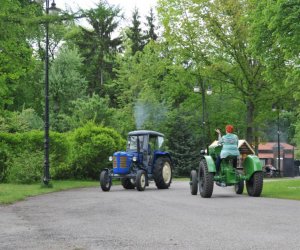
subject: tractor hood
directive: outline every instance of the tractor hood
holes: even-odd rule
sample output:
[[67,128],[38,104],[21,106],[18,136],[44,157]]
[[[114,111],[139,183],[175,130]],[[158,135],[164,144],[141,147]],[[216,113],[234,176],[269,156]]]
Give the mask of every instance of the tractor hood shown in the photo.
[[133,160],[133,157],[138,157],[138,153],[136,152],[130,152],[118,151],[113,154],[113,170],[114,174],[127,174],[130,172],[130,168],[132,164]]

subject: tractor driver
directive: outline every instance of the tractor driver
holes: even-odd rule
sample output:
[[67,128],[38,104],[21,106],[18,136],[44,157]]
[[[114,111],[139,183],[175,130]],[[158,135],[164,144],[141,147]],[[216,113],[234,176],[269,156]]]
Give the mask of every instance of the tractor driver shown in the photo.
[[222,145],[223,145],[220,155],[217,157],[216,162],[216,168],[217,172],[219,172],[221,163],[221,160],[229,156],[236,156],[234,159],[233,166],[236,167],[237,165],[237,158],[240,154],[238,147],[238,142],[239,140],[237,135],[233,134],[234,128],[232,125],[228,125],[225,127],[226,133],[227,134],[223,136],[222,137],[219,129],[214,130],[218,133],[218,143]]

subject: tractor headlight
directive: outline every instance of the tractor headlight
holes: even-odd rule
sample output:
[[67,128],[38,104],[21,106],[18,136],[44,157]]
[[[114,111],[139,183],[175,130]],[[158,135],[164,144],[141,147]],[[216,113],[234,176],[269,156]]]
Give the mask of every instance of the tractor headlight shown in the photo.
[[134,161],[132,162],[136,162],[137,161],[137,157],[135,155],[132,160]]
[[113,159],[113,157],[111,156],[109,156],[109,161],[112,161]]

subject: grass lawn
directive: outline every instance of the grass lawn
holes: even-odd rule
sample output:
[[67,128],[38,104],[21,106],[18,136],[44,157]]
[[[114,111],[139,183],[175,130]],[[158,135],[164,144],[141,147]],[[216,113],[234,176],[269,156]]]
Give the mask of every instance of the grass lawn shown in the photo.
[[300,200],[300,179],[296,178],[298,179],[273,179],[269,181],[264,181],[263,189],[262,193],[262,197],[278,198],[287,199]]
[[[10,204],[17,201],[23,200],[27,197],[34,196],[46,193],[54,192],[64,190],[76,188],[90,187],[94,187],[99,186],[99,181],[77,181],[69,180],[67,181],[52,181],[53,187],[49,188],[43,187],[40,183],[28,185],[14,184],[0,184],[0,204]],[[263,186],[262,197],[278,198],[287,199],[300,200],[300,179],[272,179],[269,181],[265,180]],[[175,181],[189,181],[189,178],[176,178]],[[113,185],[117,185],[120,184],[120,181],[113,181]],[[247,193],[245,187],[244,193]]]
[[77,188],[99,186],[99,182],[93,181],[71,181],[51,181],[53,187],[50,188],[41,186],[41,183],[27,185],[17,184],[0,184],[0,204],[8,204],[25,199],[26,197],[35,196],[41,194],[70,189]]

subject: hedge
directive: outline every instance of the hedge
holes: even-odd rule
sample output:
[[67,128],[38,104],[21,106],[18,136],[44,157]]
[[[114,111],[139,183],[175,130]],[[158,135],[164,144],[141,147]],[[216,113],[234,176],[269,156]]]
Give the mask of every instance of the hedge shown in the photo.
[[[124,149],[125,145],[125,140],[114,129],[98,126],[92,123],[88,123],[83,127],[79,128],[67,133],[50,132],[50,174],[52,179],[68,179],[72,178],[83,179],[98,179],[99,173],[102,169],[109,166],[108,157],[116,151]],[[29,183],[41,180],[43,172],[44,152],[44,135],[43,131],[32,131],[21,133],[0,133],[0,181],[20,183]]]

